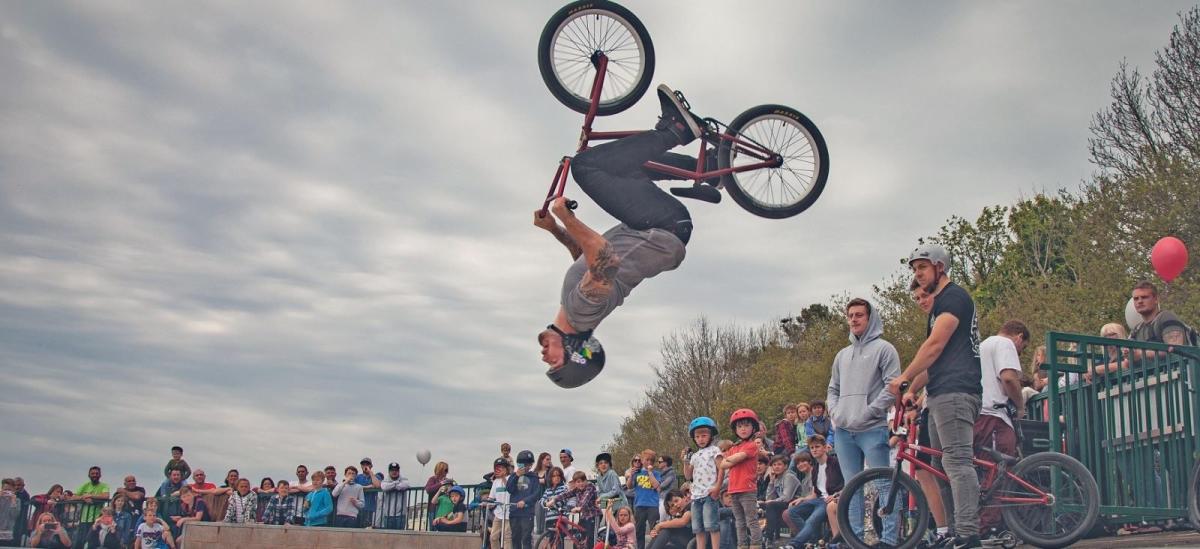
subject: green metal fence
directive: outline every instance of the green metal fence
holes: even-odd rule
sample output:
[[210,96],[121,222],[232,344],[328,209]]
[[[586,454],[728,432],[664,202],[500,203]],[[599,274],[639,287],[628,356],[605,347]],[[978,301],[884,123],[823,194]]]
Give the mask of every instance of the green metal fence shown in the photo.
[[[1189,346],[1181,350],[1186,354],[1170,351],[1167,345],[1053,332],[1047,335],[1047,389],[1028,404],[1029,413],[1049,422],[1049,450],[1064,452],[1080,460],[1094,474],[1101,491],[1101,519],[1110,524],[1186,518],[1189,475],[1200,454],[1200,410],[1194,383],[1200,373],[1200,364],[1193,358],[1200,350]],[[1113,368],[1112,372],[1096,373],[1098,368]]]

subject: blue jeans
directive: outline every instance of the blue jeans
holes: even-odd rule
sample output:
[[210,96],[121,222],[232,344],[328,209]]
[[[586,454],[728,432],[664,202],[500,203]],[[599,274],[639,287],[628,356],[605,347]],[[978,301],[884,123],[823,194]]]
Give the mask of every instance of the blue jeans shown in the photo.
[[813,499],[803,501],[789,508],[788,512],[793,524],[803,525],[789,543],[793,547],[801,547],[817,538],[826,519],[826,503],[823,498],[817,497]]
[[[836,432],[839,451],[838,455],[840,468],[844,479],[848,481],[864,469],[864,460],[866,467],[886,467],[890,465],[889,460],[890,448],[887,443],[888,435],[888,427],[879,427],[861,432],[852,432],[837,427]],[[864,530],[863,519],[864,514],[862,496],[860,492],[853,497],[850,503],[851,530],[861,539]],[[885,519],[883,524],[882,541],[891,544],[895,544],[897,537],[898,515]],[[880,501],[887,497],[889,490],[889,483],[881,482],[877,484]]]
[[720,532],[718,512],[718,502],[710,497],[706,496],[699,499],[692,500],[691,505],[691,529],[694,534],[699,534],[703,532]]

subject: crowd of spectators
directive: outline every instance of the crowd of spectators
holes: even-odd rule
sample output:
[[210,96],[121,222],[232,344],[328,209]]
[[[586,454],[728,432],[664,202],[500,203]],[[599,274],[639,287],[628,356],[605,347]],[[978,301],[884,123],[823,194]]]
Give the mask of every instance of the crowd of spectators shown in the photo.
[[[423,517],[410,516],[409,483],[396,463],[389,463],[386,474],[375,471],[370,458],[340,470],[331,465],[310,474],[306,465],[297,466],[294,481],[263,478],[257,487],[231,468],[220,486],[208,481],[206,471],[189,467],[180,447],[173,447],[159,487],[151,494],[130,474],[115,491],[102,481],[101,467],[90,467],[87,481],[71,491],[56,483],[43,494],[30,495],[22,478],[5,478],[0,493],[0,545],[59,548],[71,547],[138,548],[178,547],[183,541],[184,526],[191,521],[393,529],[420,527],[433,531],[466,532],[469,513],[478,512],[493,546],[529,549],[533,538],[567,512],[575,513],[590,536],[604,536],[618,549],[683,549],[694,536],[698,549],[748,548],[764,543],[798,548],[823,538],[836,543],[844,526],[861,533],[862,524],[838,525],[835,509],[843,483],[865,468],[894,464],[887,420],[900,391],[892,389],[898,381],[932,383],[946,372],[901,373],[900,356],[884,336],[882,319],[869,301],[853,298],[844,309],[851,343],[835,357],[825,399],[787,404],[771,429],[750,409],[737,410],[723,429],[708,417],[695,418],[687,431],[696,446],[675,457],[646,448],[618,473],[608,452],[594,458],[594,476],[576,466],[574,453],[566,447],[554,455],[523,450],[514,458],[510,444],[504,443],[483,482],[461,485],[449,476],[449,464],[436,462],[419,501]],[[1015,457],[1019,452],[1013,422],[1025,414],[1025,402],[1046,389],[1045,376],[1023,371],[1019,356],[1031,339],[1029,331],[1018,319],[1006,322],[996,334],[979,342],[973,317],[966,318],[979,365],[979,378],[958,381],[977,404],[965,417],[974,425],[966,440],[939,440],[935,416],[949,417],[937,391],[912,394],[923,445],[943,448],[948,466],[954,445],[971,450],[990,449]],[[1180,345],[1195,344],[1195,333],[1173,313],[1159,309],[1154,285],[1144,281],[1133,288],[1133,302],[1142,321],[1132,328],[1130,339]],[[956,519],[977,520],[984,539],[1005,529],[999,512],[944,508],[954,487],[927,474],[916,476],[929,501],[938,533],[951,540]],[[1064,377],[1060,384],[1086,383],[1156,356],[1156,352],[1106,347],[1107,361],[1078,378]],[[938,292],[914,279],[910,289],[914,300],[930,317],[930,338],[937,328]],[[1113,323],[1102,326],[1100,336],[1117,339],[1127,338],[1123,325]],[[1044,346],[1033,353],[1035,367],[1045,361]],[[879,539],[886,544],[894,535],[885,524]]]

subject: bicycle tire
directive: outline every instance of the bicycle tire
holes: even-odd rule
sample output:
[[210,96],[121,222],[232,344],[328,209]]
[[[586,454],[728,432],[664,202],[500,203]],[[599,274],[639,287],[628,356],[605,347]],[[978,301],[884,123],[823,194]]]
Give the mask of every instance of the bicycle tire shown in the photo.
[[[632,12],[616,3],[605,0],[578,0],[558,10],[547,22],[540,36],[537,53],[539,69],[544,82],[554,97],[567,107],[585,115],[590,107],[590,93],[596,71],[589,58],[594,51],[603,51],[610,59],[604,86],[609,95],[602,91],[596,114],[602,116],[616,114],[630,108],[645,94],[652,80],[655,64],[653,44],[644,26]],[[593,18],[589,25],[587,17]]]
[[1194,529],[1200,530],[1200,463],[1197,463],[1193,470],[1188,490],[1188,512],[1190,521]]
[[[726,130],[726,136],[752,139],[783,156],[784,164],[777,168],[764,168],[725,175],[722,179],[723,185],[737,204],[754,215],[766,218],[777,219],[792,217],[810,208],[824,190],[829,172],[829,154],[824,138],[813,122],[797,110],[783,105],[766,104],[754,107],[738,115]],[[761,161],[751,157],[739,163],[736,152],[730,141],[722,140],[718,152],[718,165],[722,169]],[[788,179],[802,186],[802,192],[795,189]],[[764,190],[772,200],[760,196]],[[776,178],[779,182],[777,189],[773,187]]]
[[[923,541],[929,525],[929,505],[918,483],[906,473],[901,472],[896,478],[902,489],[913,496],[916,504],[910,509],[907,505],[907,497],[902,494],[897,496],[896,504],[902,523],[895,548],[900,549],[912,549]],[[858,538],[851,527],[850,507],[852,496],[865,488],[867,484],[879,481],[889,481],[895,472],[892,467],[869,468],[856,475],[846,482],[838,499],[837,518],[843,540],[854,549],[869,549],[876,546]],[[864,498],[864,510],[871,509],[866,503]]]
[[564,542],[561,536],[558,536],[556,532],[548,529],[537,537],[533,545],[533,549],[564,549]]
[[[1075,543],[1091,530],[1099,517],[1099,489],[1094,477],[1082,463],[1068,455],[1051,452],[1039,452],[1024,458],[1014,466],[1011,473],[1048,494],[1052,486],[1050,477],[1055,466],[1077,480],[1069,481],[1078,491],[1076,506],[1080,506],[1082,513],[1065,513],[1062,507],[1023,505],[1006,506],[1002,508],[1002,515],[1010,530],[1028,544],[1043,548],[1061,548]],[[1007,476],[997,495],[1023,496],[1032,497],[1031,493]],[[1040,524],[1052,524],[1056,531],[1049,533],[1037,530]],[[1070,494],[1061,489],[1055,496],[1057,500],[1066,500]],[[1059,525],[1074,522],[1073,526],[1058,532]],[[1055,505],[1071,505],[1071,502],[1057,501]],[[1078,520],[1068,521],[1071,516],[1077,516]]]

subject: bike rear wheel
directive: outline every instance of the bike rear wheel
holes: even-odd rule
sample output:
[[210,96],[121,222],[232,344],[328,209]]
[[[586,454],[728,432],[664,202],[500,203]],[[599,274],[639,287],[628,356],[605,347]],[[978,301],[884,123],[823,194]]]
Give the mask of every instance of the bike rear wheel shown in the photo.
[[[897,476],[898,491],[892,513],[886,517],[879,515],[886,501],[881,495],[893,487],[891,480],[895,470],[888,467],[867,469],[856,475],[845,484],[838,501],[837,518],[843,540],[853,549],[868,549],[883,541],[884,520],[889,518],[896,524],[896,538],[894,546],[899,549],[912,549],[924,540],[929,521],[929,510],[928,503],[917,482],[904,472]],[[851,503],[855,496],[861,497],[863,502],[863,535],[858,537],[851,525]]]
[[602,52],[609,58],[596,115],[603,116],[619,113],[634,105],[648,89],[653,75],[655,61],[652,41],[644,26],[628,9],[607,0],[580,0],[566,5],[552,16],[542,31],[538,47],[538,65],[544,82],[555,97],[568,108],[585,115],[590,108],[593,82],[597,71],[593,61],[594,54]]
[[[809,208],[819,197],[825,187],[829,169],[829,153],[823,137],[813,122],[797,110],[781,105],[761,105],[742,112],[728,127],[725,135],[757,143],[782,157],[782,164],[778,167],[770,167],[732,173],[723,177],[723,184],[735,202],[748,211],[761,217],[777,219],[794,216]],[[719,167],[723,169],[759,163],[764,160],[750,155],[729,141],[722,138],[718,153]]]
[[[1032,545],[1044,548],[1056,548],[1068,546],[1082,538],[1093,527],[1099,515],[1099,490],[1095,479],[1083,464],[1067,455],[1050,452],[1035,453],[1017,463],[1011,473],[1045,493],[1051,494],[1054,498],[1053,505],[1023,505],[1009,504],[1002,508],[1002,515],[1007,525],[1019,538]],[[1034,498],[1040,495],[1006,477],[996,496]]]

